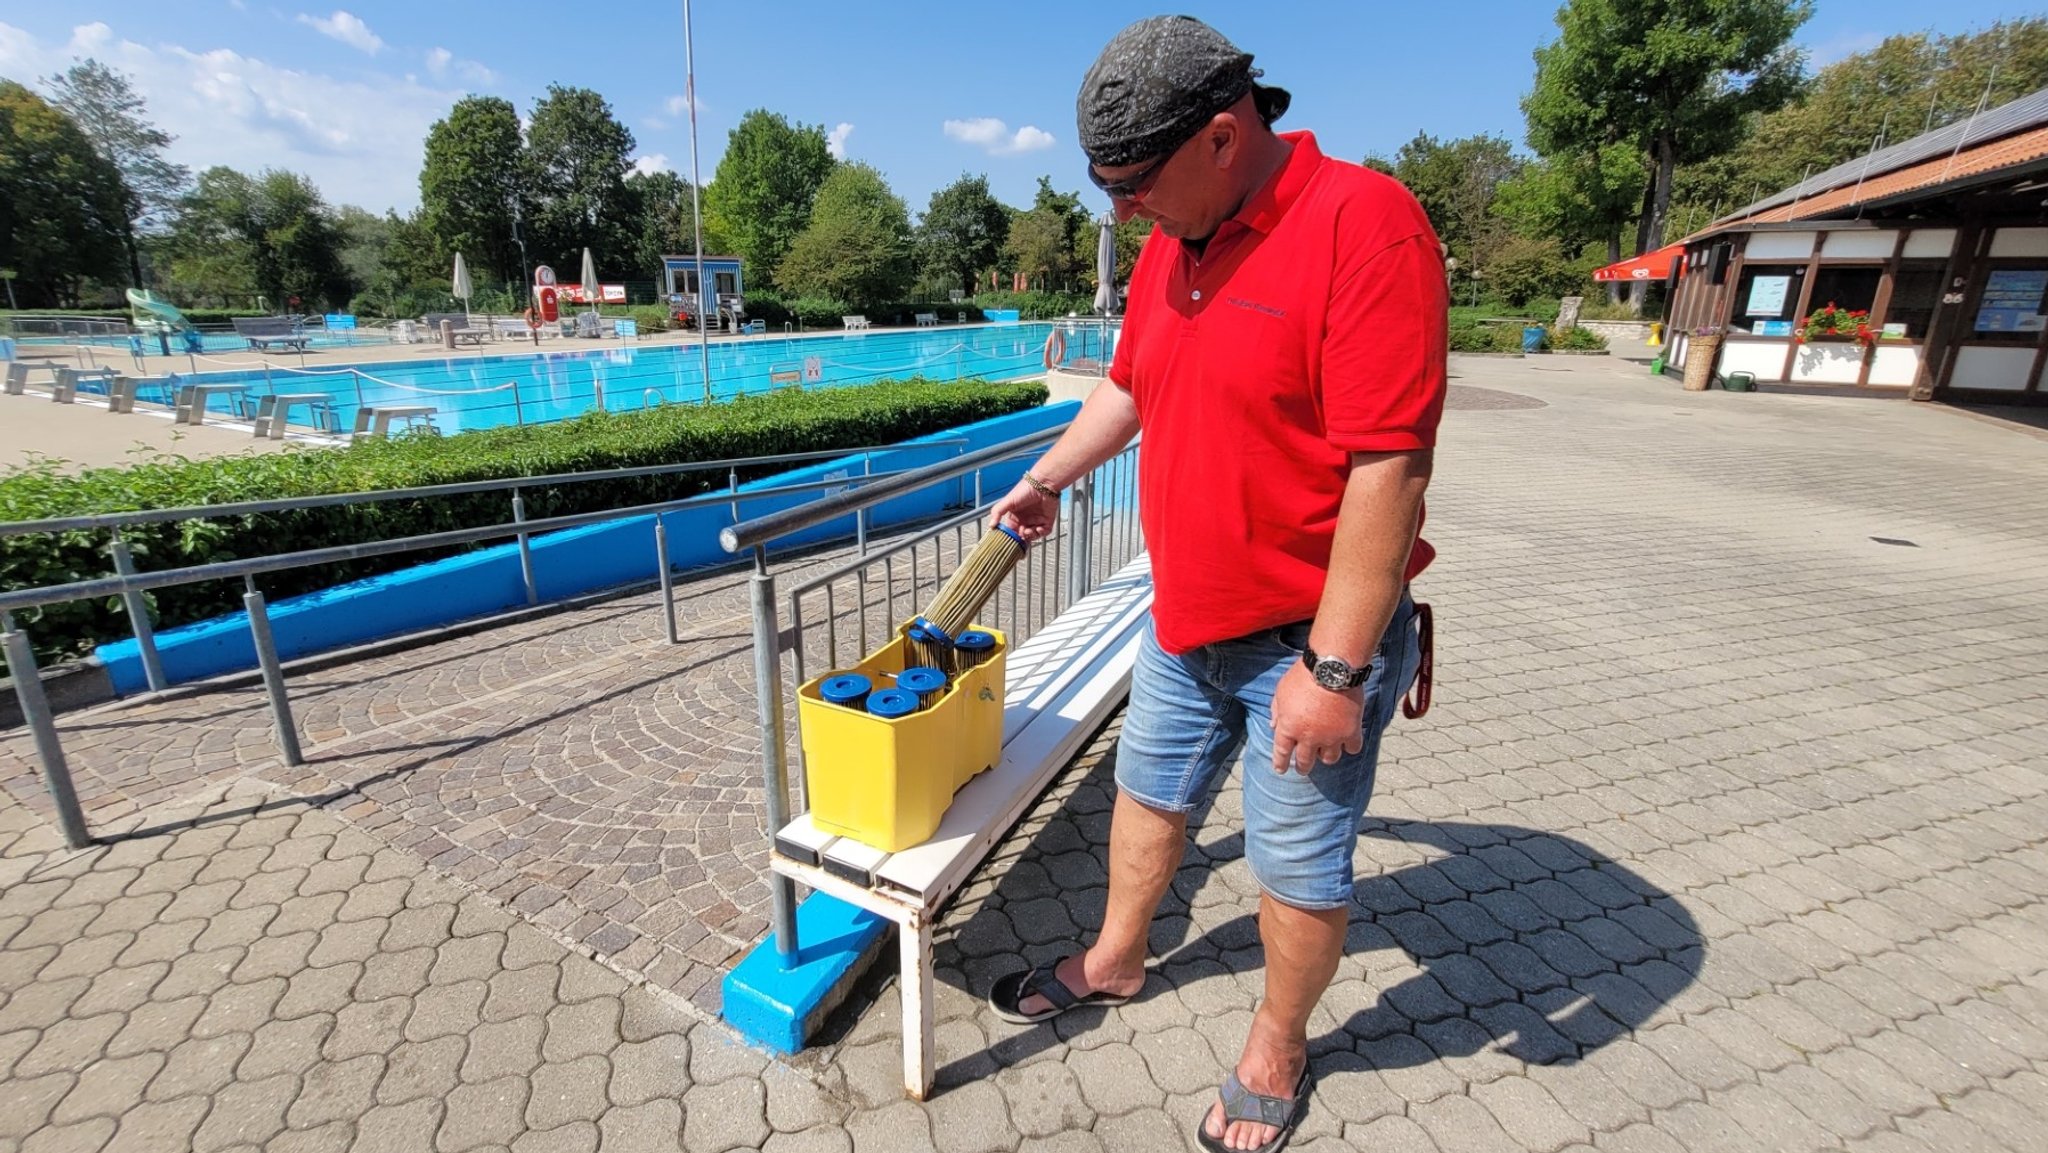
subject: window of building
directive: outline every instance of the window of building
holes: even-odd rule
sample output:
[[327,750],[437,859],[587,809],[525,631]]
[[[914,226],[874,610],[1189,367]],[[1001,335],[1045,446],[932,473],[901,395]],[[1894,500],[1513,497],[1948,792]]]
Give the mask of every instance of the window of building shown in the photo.
[[1908,262],[1903,263],[1894,277],[1891,297],[1882,320],[1890,335],[1902,335],[1913,340],[1926,340],[1929,334],[1933,315],[1942,295],[1944,266],[1941,262]]
[[1807,269],[1804,264],[1758,264],[1745,266],[1738,281],[1729,326],[1731,331],[1764,336],[1791,336],[1794,314],[1798,306]]
[[1809,312],[1823,308],[1832,303],[1839,309],[1867,312],[1874,308],[1883,273],[1879,266],[1838,266],[1822,265],[1816,273],[1809,303]]

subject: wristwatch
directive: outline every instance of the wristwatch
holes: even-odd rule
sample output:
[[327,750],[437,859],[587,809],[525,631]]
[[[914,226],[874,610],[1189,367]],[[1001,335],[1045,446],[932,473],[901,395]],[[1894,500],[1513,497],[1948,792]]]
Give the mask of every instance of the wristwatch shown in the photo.
[[1332,656],[1318,656],[1312,648],[1304,646],[1302,661],[1320,687],[1335,692],[1346,691],[1363,685],[1369,674],[1369,667],[1355,667],[1340,658]]

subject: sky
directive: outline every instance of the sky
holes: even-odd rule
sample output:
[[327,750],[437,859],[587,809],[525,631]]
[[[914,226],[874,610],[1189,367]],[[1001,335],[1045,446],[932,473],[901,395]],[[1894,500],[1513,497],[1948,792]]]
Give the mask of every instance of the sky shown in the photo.
[[[309,174],[333,203],[404,212],[416,206],[423,137],[454,101],[471,92],[507,97],[526,114],[551,83],[597,89],[636,138],[636,163],[691,175],[682,0],[579,5],[429,0],[347,0],[345,8],[250,0],[75,0],[38,4],[0,4],[0,75],[32,85],[88,55],[131,74],[158,124],[178,137],[170,157],[196,170],[219,163],[252,172],[271,166]],[[998,198],[1027,206],[1041,174],[1099,210],[1108,204],[1086,181],[1072,118],[1077,83],[1103,44],[1123,25],[1163,10],[1148,4],[1046,0],[1011,7],[912,0],[856,5],[790,0],[777,4],[694,2],[701,175],[710,180],[730,129],[746,111],[761,106],[826,130],[836,154],[877,166],[916,214],[938,188],[965,173],[986,173]],[[1553,5],[1543,0],[1469,0],[1419,4],[1381,0],[1271,0],[1261,6],[1182,1],[1176,9],[1205,19],[1255,56],[1267,79],[1295,93],[1282,127],[1313,128],[1325,153],[1350,159],[1391,154],[1420,130],[1445,138],[1490,131],[1522,142],[1520,99],[1532,82],[1532,50],[1554,36]],[[2038,2],[1947,0],[1935,18],[1919,0],[1822,0],[1798,39],[1817,66],[1872,46],[1892,32],[1958,32],[2039,12]]]

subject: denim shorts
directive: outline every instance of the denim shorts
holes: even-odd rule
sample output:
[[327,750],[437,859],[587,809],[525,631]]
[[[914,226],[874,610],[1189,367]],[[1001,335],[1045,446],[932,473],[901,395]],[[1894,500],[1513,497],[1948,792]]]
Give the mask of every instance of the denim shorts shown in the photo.
[[1154,810],[1185,813],[1197,806],[1240,752],[1244,753],[1243,795],[1245,852],[1254,877],[1263,890],[1286,905],[1312,911],[1348,906],[1353,892],[1353,858],[1358,828],[1372,791],[1381,738],[1415,673],[1419,657],[1413,603],[1405,593],[1372,659],[1366,683],[1362,750],[1333,764],[1316,763],[1309,774],[1273,772],[1272,698],[1284,674],[1301,659],[1311,624],[1303,622],[1204,646],[1176,656],[1162,650],[1149,627],[1140,645],[1117,756],[1116,779],[1120,791]]

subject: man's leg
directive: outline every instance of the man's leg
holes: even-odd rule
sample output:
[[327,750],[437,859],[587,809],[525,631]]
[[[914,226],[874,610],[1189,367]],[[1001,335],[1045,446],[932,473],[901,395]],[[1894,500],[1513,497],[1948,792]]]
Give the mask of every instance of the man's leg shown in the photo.
[[[1334,976],[1347,935],[1350,909],[1303,910],[1262,895],[1258,922],[1265,951],[1265,995],[1256,1013],[1235,1072],[1243,1085],[1255,1094],[1284,1098],[1293,1096],[1307,1062],[1307,1024],[1311,1013]],[[1276,1129],[1251,1122],[1234,1122],[1225,1130],[1219,1103],[1205,1121],[1206,1129],[1231,1149],[1257,1149],[1275,1137]]]
[[[1101,991],[1120,996],[1134,995],[1143,985],[1151,921],[1181,862],[1185,846],[1186,814],[1152,809],[1119,790],[1112,817],[1109,895],[1101,932],[1090,949],[1063,962],[1055,973],[1066,987],[1080,995]],[[1033,994],[1018,1006],[1027,1014],[1045,1011],[1052,1006],[1043,998]]]

